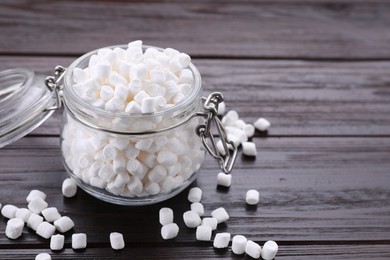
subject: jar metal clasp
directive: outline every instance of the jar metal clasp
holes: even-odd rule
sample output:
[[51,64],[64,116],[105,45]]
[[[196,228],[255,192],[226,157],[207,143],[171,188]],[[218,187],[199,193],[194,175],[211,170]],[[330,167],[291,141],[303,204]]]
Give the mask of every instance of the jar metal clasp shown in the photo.
[[65,74],[66,69],[63,67],[59,65],[55,67],[54,76],[47,76],[45,79],[45,84],[52,93],[53,91],[56,101],[55,105],[52,106],[48,108],[46,108],[46,111],[54,110],[58,109],[62,107],[62,101],[61,96],[62,84],[60,84]]

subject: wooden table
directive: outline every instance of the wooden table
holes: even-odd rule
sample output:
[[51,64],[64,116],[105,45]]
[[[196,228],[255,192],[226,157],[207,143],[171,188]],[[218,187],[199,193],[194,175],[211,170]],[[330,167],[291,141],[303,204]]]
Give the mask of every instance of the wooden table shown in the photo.
[[[233,186],[227,190],[216,188],[216,175],[219,171],[215,161],[208,156],[194,185],[203,189],[203,203],[207,213],[218,207],[225,207],[232,218],[224,225],[220,225],[217,231],[243,235],[261,244],[270,239],[277,241],[280,249],[276,259],[390,259],[390,4],[386,1],[332,0],[310,1],[141,1],[129,3],[125,1],[38,1],[4,0],[0,2],[0,69],[23,67],[48,75],[58,63],[67,67],[76,57],[96,48],[142,39],[145,44],[174,48],[190,54],[202,74],[205,94],[216,90],[224,93],[228,109],[235,109],[246,122],[252,122],[260,116],[269,119],[273,125],[266,135],[257,131],[253,140],[257,145],[258,155],[253,161],[239,154],[233,174]],[[0,218],[0,259],[33,259],[37,253],[48,252],[56,259],[250,259],[246,256],[236,256],[229,250],[215,250],[210,242],[196,242],[195,231],[185,227],[181,215],[188,209],[187,190],[166,202],[144,207],[128,207],[112,205],[100,201],[79,190],[76,197],[66,200],[59,189],[66,174],[60,158],[59,136],[61,115],[60,110],[40,127],[24,138],[0,150],[0,203],[26,207],[25,197],[32,188],[41,190],[48,194],[47,202],[75,221],[75,229],[66,233],[65,250],[51,253],[48,242],[26,228],[21,238],[13,241],[5,237],[6,218]],[[164,206],[173,208],[180,232],[177,238],[166,242],[161,238],[157,212]],[[71,249],[71,233],[84,232],[88,234],[88,248],[77,253]],[[117,252],[110,248],[108,234],[113,231],[123,232],[127,248]],[[246,207],[245,194],[248,189],[260,190],[261,201],[257,207]]]

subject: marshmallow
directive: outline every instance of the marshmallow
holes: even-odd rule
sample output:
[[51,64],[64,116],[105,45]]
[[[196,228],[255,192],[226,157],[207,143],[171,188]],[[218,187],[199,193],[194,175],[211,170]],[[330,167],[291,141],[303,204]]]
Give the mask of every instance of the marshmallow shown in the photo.
[[219,103],[218,106],[218,110],[217,114],[221,116],[224,115],[226,110],[226,106],[225,101],[224,103],[223,101]]
[[131,114],[141,113],[142,112],[142,108],[141,107],[137,102],[133,101],[132,101],[128,103],[125,109],[125,112]]
[[117,250],[123,249],[125,246],[125,244],[124,239],[122,234],[117,232],[113,232],[111,233],[110,234],[110,242],[112,249]]
[[259,200],[259,192],[256,190],[248,190],[246,194],[246,203],[250,205],[254,205],[258,204]]
[[196,239],[199,241],[210,241],[211,239],[212,231],[211,227],[207,226],[198,226],[196,230]]
[[77,192],[77,185],[76,181],[72,178],[68,178],[64,180],[62,186],[62,192],[65,197],[69,198],[75,196]]
[[268,241],[264,244],[262,249],[261,252],[261,257],[265,260],[269,260],[273,259],[276,255],[278,250],[278,246],[277,243],[271,240],[269,241]]
[[31,190],[27,197],[26,196],[26,201],[29,202],[36,197],[39,197],[43,199],[44,201],[46,198],[46,194],[41,191],[37,190]]
[[18,218],[11,218],[11,219],[7,221],[7,223],[5,233],[8,238],[12,239],[16,239],[21,236],[23,232],[24,222],[22,219]]
[[155,106],[155,98],[151,97],[146,97],[142,99],[141,104],[141,111],[143,114],[148,113],[152,113],[156,111]]
[[192,84],[194,79],[193,78],[193,74],[191,70],[187,69],[183,69],[180,74],[179,78],[179,82],[181,83]]
[[251,156],[256,156],[257,154],[256,145],[252,142],[242,142],[242,150],[244,155]]
[[27,226],[35,231],[36,231],[38,227],[43,221],[44,220],[43,217],[39,216],[38,214],[32,213],[29,218],[27,222]]
[[23,220],[26,224],[28,220],[32,213],[31,211],[25,208],[20,208],[16,210],[15,214],[15,218],[19,218]]
[[198,202],[200,202],[202,197],[202,190],[200,188],[196,187],[189,189],[188,198],[188,200],[193,203]]
[[86,248],[87,244],[87,237],[85,233],[77,233],[72,235],[72,248],[75,249],[82,249]]
[[245,251],[246,254],[255,259],[256,259],[260,258],[261,252],[261,246],[251,240],[248,240],[246,244]]
[[256,120],[254,124],[254,127],[260,131],[267,131],[268,129],[271,125],[269,121],[264,118],[260,118]]
[[53,207],[50,207],[45,209],[41,212],[43,216],[47,222],[53,222],[58,219],[62,217],[61,216],[58,211],[57,208]]
[[159,193],[160,191],[160,187],[158,183],[148,182],[145,186],[144,188],[147,193],[151,195],[155,195]]
[[8,205],[4,205],[1,210],[1,214],[5,217],[10,219],[15,218],[16,210],[17,212],[18,208],[16,206],[7,204]]
[[178,235],[179,229],[178,225],[175,223],[165,224],[161,229],[161,235],[164,240],[172,239],[176,237]]
[[28,209],[34,213],[38,214],[41,213],[42,210],[48,207],[48,203],[44,201],[41,197],[35,197],[29,202],[28,207]]
[[229,216],[225,209],[222,207],[216,209],[211,212],[211,216],[216,219],[217,219],[217,222],[220,223],[227,221],[229,218]]
[[215,230],[217,227],[218,222],[217,219],[210,217],[205,217],[207,218],[203,218],[202,221],[201,225],[204,226],[208,226],[213,230]]
[[222,233],[218,233],[216,234],[214,239],[213,246],[215,248],[226,248],[228,247],[231,236],[231,234],[226,232]]
[[165,150],[160,150],[162,151],[158,152],[157,161],[162,165],[166,166],[170,166],[174,165],[177,161],[177,155],[169,151]]
[[150,171],[148,177],[151,182],[159,182],[165,178],[167,174],[167,169],[164,167],[160,165],[157,165]]
[[199,202],[194,202],[196,203],[192,203],[190,207],[191,207],[191,211],[195,212],[196,213],[201,217],[204,215],[204,209],[203,204],[202,204]]
[[247,240],[244,236],[240,235],[235,235],[232,240],[232,244],[231,248],[233,253],[236,254],[243,254],[245,253],[246,243],[247,245]]
[[165,225],[168,224],[173,223],[173,218],[174,218],[173,214],[173,210],[170,208],[169,208],[163,207],[165,208],[161,208],[159,212],[159,221],[161,225]]
[[66,216],[63,216],[55,221],[54,220],[54,225],[57,230],[62,233],[64,233],[68,231],[74,227],[74,223],[70,218]]
[[127,186],[128,190],[133,194],[136,195],[140,195],[143,191],[143,186],[142,181],[138,178],[134,176],[130,178],[132,179],[131,180]]
[[238,115],[237,111],[233,110],[231,110],[226,113],[226,114],[222,119],[222,124],[226,126],[233,126],[235,122],[239,119],[239,115]]
[[187,211],[183,214],[183,218],[185,225],[189,228],[194,228],[199,226],[200,224],[201,226],[201,219],[197,213],[192,211]]
[[117,97],[113,97],[108,101],[107,102],[104,107],[105,109],[106,110],[112,112],[120,112],[124,110],[125,108],[125,104],[123,100],[121,98]]
[[104,101],[108,101],[109,100],[113,97],[114,97],[114,89],[112,87],[105,85],[103,85],[100,89],[100,98],[104,100]]
[[62,250],[64,246],[64,236],[60,234],[56,234],[58,235],[53,235],[51,236],[50,245],[50,249],[53,250]]
[[116,175],[114,182],[114,186],[120,188],[118,187],[123,187],[125,185],[130,181],[130,177],[128,173],[127,172],[125,173],[121,173]]
[[56,229],[55,226],[49,223],[44,221],[37,227],[36,233],[40,236],[46,239],[50,238],[54,233]]
[[218,172],[217,179],[217,185],[218,185],[226,187],[230,187],[231,186],[232,176],[231,174],[226,174],[222,172],[220,172],[219,174]]
[[190,64],[191,60],[190,56],[184,53],[180,53],[176,56],[178,60],[181,65],[182,68],[184,68],[188,66]]
[[52,259],[50,255],[47,253],[41,253],[37,255],[36,254],[35,260],[50,260]]
[[73,81],[76,83],[80,83],[87,80],[88,78],[88,73],[84,70],[79,68],[75,68],[73,71]]
[[249,138],[253,136],[255,132],[255,128],[254,126],[250,124],[246,124],[242,129],[247,135],[248,139]]

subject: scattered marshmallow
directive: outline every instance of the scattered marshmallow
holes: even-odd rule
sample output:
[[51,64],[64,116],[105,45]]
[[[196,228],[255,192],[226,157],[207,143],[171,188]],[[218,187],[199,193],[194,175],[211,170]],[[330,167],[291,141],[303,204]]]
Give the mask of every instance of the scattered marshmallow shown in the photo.
[[176,237],[178,235],[179,229],[178,225],[175,223],[165,224],[161,229],[161,235],[164,240],[172,239]]
[[17,209],[15,213],[15,217],[18,218],[22,219],[26,224],[28,220],[32,213],[31,211],[25,208],[20,208],[18,209]]
[[43,200],[47,199],[46,198],[46,194],[43,192],[39,190],[31,190],[27,197],[26,196],[26,200],[28,203],[32,201],[31,200],[35,198],[35,197],[39,197]]
[[40,214],[42,210],[48,207],[48,203],[45,201],[40,197],[35,197],[29,202],[28,207],[28,209],[34,213],[39,214]]
[[211,227],[207,226],[198,226],[196,230],[196,239],[199,241],[210,241],[211,239],[212,231]]
[[18,218],[11,218],[11,219],[7,221],[7,223],[5,233],[7,237],[11,239],[15,239],[19,238],[22,234],[23,232],[24,222],[22,219]]
[[249,156],[256,156],[257,154],[256,146],[255,143],[251,142],[243,142],[242,145],[242,150],[244,155]]
[[232,252],[235,254],[243,254],[245,253],[246,243],[247,245],[247,240],[244,236],[240,235],[237,235],[233,237],[232,242]]
[[251,257],[255,259],[256,259],[260,258],[261,252],[261,246],[253,241],[252,240],[248,240],[245,247],[245,253]]
[[222,232],[224,233],[218,233],[216,234],[214,239],[213,246],[215,248],[227,248],[229,244],[231,236],[231,234],[226,232]]
[[276,242],[271,240],[269,241],[268,241],[264,244],[262,249],[261,252],[261,257],[265,260],[269,260],[273,259],[276,255],[278,250],[278,246]]
[[254,205],[258,204],[259,200],[259,192],[256,190],[251,189],[253,190],[248,190],[246,194],[246,203],[250,205]]
[[52,259],[50,255],[51,254],[45,253],[41,253],[37,255],[36,254],[35,260],[50,260]]
[[53,222],[58,219],[62,217],[61,216],[56,207],[50,207],[45,209],[41,212],[43,216],[47,222]]
[[189,228],[195,228],[202,224],[201,223],[202,221],[200,217],[196,212],[191,211],[187,211],[183,214],[183,218],[185,225]]
[[217,179],[217,185],[218,185],[226,187],[230,187],[231,186],[232,176],[231,174],[226,174],[222,172],[220,172],[219,174],[218,172]]
[[86,248],[87,244],[87,235],[84,233],[76,233],[72,235],[72,248],[75,249],[82,249]]
[[116,250],[120,250],[124,248],[125,246],[125,244],[124,239],[122,234],[117,232],[114,232],[110,233],[110,242],[112,249]]
[[192,211],[196,213],[201,217],[204,215],[204,208],[203,204],[202,204],[199,202],[194,202],[196,203],[192,203],[190,207],[191,207],[191,211]]
[[227,221],[229,218],[229,216],[225,209],[222,207],[216,209],[211,212],[211,216],[216,219],[217,219],[218,224]]
[[62,233],[64,233],[68,231],[74,227],[74,223],[69,217],[65,216],[64,216],[54,221],[54,225],[57,230]]
[[210,217],[205,217],[207,218],[203,218],[202,221],[201,225],[204,226],[208,226],[213,230],[215,230],[217,227],[218,222],[217,219]]
[[57,235],[53,235],[51,236],[50,245],[50,249],[54,251],[55,250],[62,250],[64,246],[64,235],[58,234]]
[[200,202],[202,197],[202,190],[198,187],[194,187],[189,190],[188,196],[188,200],[193,203],[198,202]]
[[259,130],[260,131],[267,131],[271,125],[271,124],[267,119],[263,118],[260,118],[256,120],[254,124],[255,128]]
[[68,178],[64,180],[62,186],[62,192],[65,197],[69,198],[75,196],[77,192],[77,185],[76,181],[72,178]]
[[54,233],[56,229],[55,226],[49,223],[44,221],[37,227],[36,233],[40,236],[46,239],[50,238]]
[[16,206],[7,204],[8,205],[4,205],[1,210],[1,214],[5,217],[10,219],[15,218],[16,211],[18,210],[18,206],[17,208]]
[[35,231],[37,230],[38,226],[42,223],[44,219],[40,215],[33,213],[32,213],[29,218],[27,222],[27,227],[28,227],[34,230]]
[[166,208],[161,208],[159,212],[159,221],[161,225],[166,225],[172,223],[174,218],[173,211],[171,208],[168,208],[164,207]]
[[224,101],[223,101],[219,103],[218,106],[218,112],[217,114],[222,116],[223,115],[225,114],[226,109],[226,105]]

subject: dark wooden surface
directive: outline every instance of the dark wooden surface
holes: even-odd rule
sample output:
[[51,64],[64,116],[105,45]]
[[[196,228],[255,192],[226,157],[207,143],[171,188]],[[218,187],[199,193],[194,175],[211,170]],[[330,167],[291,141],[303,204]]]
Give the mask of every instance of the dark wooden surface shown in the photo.
[[[49,75],[56,64],[68,65],[81,54],[99,47],[142,39],[146,44],[179,49],[190,54],[203,77],[205,93],[217,90],[224,93],[228,109],[236,109],[244,121],[251,122],[261,116],[268,118],[273,125],[267,134],[256,132],[254,139],[259,153],[255,161],[244,157],[240,153],[233,174],[233,185],[229,190],[216,188],[217,163],[207,156],[195,184],[204,190],[203,202],[207,213],[223,205],[232,218],[217,230],[243,235],[261,244],[270,239],[277,241],[280,247],[277,259],[390,259],[390,1],[331,0],[309,1],[27,1],[5,0],[0,2],[0,69],[24,67]],[[195,240],[195,231],[185,228],[181,214],[189,208],[186,191],[174,198],[156,205],[143,207],[126,207],[107,204],[91,197],[80,190],[75,198],[67,199],[62,196],[60,186],[66,175],[61,162],[58,136],[61,116],[60,110],[40,127],[24,138],[0,150],[0,203],[26,206],[25,197],[31,189],[40,189],[48,194],[47,202],[75,220],[76,227],[66,234],[65,250],[55,253],[50,251],[48,242],[27,229],[19,240],[13,241],[5,238],[6,219],[0,218],[0,259],[33,259],[39,252],[50,252],[54,259],[249,259],[245,256],[236,256],[229,250],[214,250],[211,243],[200,243]],[[180,230],[178,237],[170,241],[161,240],[158,210],[164,206],[173,207]],[[72,232],[88,233],[88,248],[80,252],[73,251],[70,245]],[[127,247],[117,253],[110,248],[108,236],[111,231],[123,232]],[[261,198],[258,207],[246,207],[245,191],[252,188],[259,189]]]

